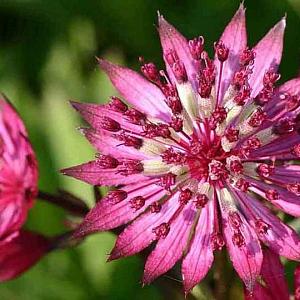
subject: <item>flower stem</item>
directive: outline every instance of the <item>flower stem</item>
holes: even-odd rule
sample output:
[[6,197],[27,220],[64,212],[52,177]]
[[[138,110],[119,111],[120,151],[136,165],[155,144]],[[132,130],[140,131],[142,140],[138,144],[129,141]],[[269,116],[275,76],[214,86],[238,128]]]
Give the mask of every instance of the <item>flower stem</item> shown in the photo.
[[222,300],[226,299],[228,286],[227,288],[226,271],[226,254],[224,250],[217,253],[216,252],[215,263],[215,271],[214,275],[215,283],[215,299],[218,300]]
[[58,206],[64,209],[70,213],[74,215],[80,216],[84,216],[88,213],[89,209],[85,203],[80,199],[73,195],[65,191],[60,191],[58,195],[54,195],[46,192],[40,191],[39,190],[38,197],[40,199],[46,201],[50,203]]

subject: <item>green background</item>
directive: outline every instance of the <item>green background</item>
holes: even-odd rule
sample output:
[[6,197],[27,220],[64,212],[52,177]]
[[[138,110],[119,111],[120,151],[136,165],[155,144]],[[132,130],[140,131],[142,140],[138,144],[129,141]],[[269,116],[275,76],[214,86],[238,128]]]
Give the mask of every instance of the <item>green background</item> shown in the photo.
[[[194,1],[108,0],[66,0],[62,1],[52,0],[0,0],[0,88],[16,106],[25,122],[38,158],[40,170],[39,189],[50,192],[56,192],[60,187],[85,199],[89,206],[93,206],[93,196],[91,188],[87,185],[58,174],[59,169],[77,164],[93,158],[94,151],[76,129],[82,122],[76,112],[69,106],[68,99],[102,103],[115,93],[107,78],[98,69],[94,56],[101,56],[137,69],[139,68],[138,57],[141,55],[163,67],[159,42],[155,26],[158,10],[185,35],[190,38],[200,35],[204,36],[209,51],[238,7],[239,1],[198,0]],[[107,255],[114,244],[115,236],[110,233],[101,233],[88,238],[84,243],[75,249],[54,252],[45,258],[35,267],[18,279],[0,285],[0,300],[54,300],[111,299],[184,299],[181,294],[171,296],[165,290],[166,285],[179,287],[180,281],[180,273],[176,271],[176,277],[166,277],[150,286],[142,288],[139,282],[143,269],[143,261],[137,257],[106,263]],[[300,63],[300,0],[249,0],[244,2],[247,9],[247,21],[249,45],[253,45],[287,12],[287,26],[283,58],[280,70],[283,81],[298,74]],[[31,212],[26,226],[48,235],[54,235],[66,231],[65,224],[71,218],[62,210],[39,200]],[[231,282],[230,299],[240,299],[242,295],[242,288],[238,279]],[[211,299],[206,292],[206,285],[203,284],[193,292],[196,299]],[[291,283],[293,265],[287,267],[287,275]],[[213,276],[211,271],[204,283],[208,283]]]

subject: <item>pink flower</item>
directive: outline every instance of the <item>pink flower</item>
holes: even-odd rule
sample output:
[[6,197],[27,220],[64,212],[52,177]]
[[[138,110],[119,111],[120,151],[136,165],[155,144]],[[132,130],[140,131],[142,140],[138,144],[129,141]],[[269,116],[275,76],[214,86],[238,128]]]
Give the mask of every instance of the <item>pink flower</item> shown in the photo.
[[34,152],[28,139],[27,132],[21,119],[10,103],[2,97],[0,100],[0,149],[1,153],[0,170],[0,187],[1,191],[0,196],[0,281],[11,279],[15,277],[33,265],[42,255],[46,253],[49,243],[47,239],[36,233],[20,230],[26,220],[28,211],[32,206],[37,193],[37,187],[38,173],[37,164]]
[[20,229],[26,219],[28,211],[32,206],[37,193],[37,186],[38,174],[36,158],[28,138],[26,130],[22,121],[17,113],[9,103],[2,98],[0,101],[0,138],[1,156],[0,179],[1,186],[0,205],[0,240],[8,238]]
[[253,49],[247,46],[244,8],[242,4],[215,46],[215,57],[211,60],[204,48],[204,38],[200,37],[188,41],[171,25],[159,15],[159,33],[167,72],[158,70],[154,63],[144,63],[141,69],[144,77],[131,70],[100,59],[100,67],[107,73],[115,87],[128,104],[114,96],[107,105],[71,103],[91,126],[80,130],[100,153],[90,162],[64,170],[64,173],[93,185],[114,186],[113,190],[91,210],[77,231],[76,236],[80,237],[95,232],[109,230],[124,224],[130,223],[119,236],[108,260],[135,254],[152,244],[156,244],[146,262],[143,282],[147,284],[174,266],[182,258],[182,274],[185,292],[190,291],[207,273],[213,263],[214,252],[226,246],[235,269],[250,292],[259,277],[263,261],[263,244],[279,255],[292,260],[300,260],[300,240],[297,233],[269,211],[271,206],[274,211],[282,211],[296,217],[300,217],[300,167],[293,162],[300,157],[299,116],[299,103],[300,79],[296,78],[278,87],[274,85],[280,76],[276,71],[281,59],[285,19],[276,24]]

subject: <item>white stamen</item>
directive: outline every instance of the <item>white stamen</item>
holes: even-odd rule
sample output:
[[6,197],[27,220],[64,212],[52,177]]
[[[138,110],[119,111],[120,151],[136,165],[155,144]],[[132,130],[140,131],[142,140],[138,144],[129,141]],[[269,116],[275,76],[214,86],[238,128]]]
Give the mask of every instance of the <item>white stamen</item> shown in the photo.
[[236,145],[236,142],[231,142],[225,137],[227,136],[223,136],[221,140],[221,144],[224,151],[226,152],[230,152],[232,148]]
[[162,161],[161,157],[160,159],[143,160],[142,162],[144,171],[142,172],[146,175],[158,175],[168,173],[170,170],[170,166]]
[[139,150],[143,153],[148,155],[155,156],[159,155],[165,151],[166,149],[166,147],[160,143],[153,140],[148,139],[144,139],[143,141],[143,145],[142,146]]
[[177,90],[182,104],[192,121],[193,121],[199,117],[198,107],[197,102],[195,95],[195,94],[191,85],[189,82],[187,82],[180,84],[176,84]]

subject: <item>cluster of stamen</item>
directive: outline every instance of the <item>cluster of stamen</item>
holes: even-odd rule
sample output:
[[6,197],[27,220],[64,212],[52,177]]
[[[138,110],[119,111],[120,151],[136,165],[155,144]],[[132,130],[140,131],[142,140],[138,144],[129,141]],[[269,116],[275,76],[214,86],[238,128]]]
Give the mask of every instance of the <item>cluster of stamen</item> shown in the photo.
[[[117,159],[109,155],[97,155],[96,162],[99,167],[105,169],[115,169],[117,173],[126,176],[145,172],[161,190],[166,192],[168,202],[177,191],[178,193],[179,208],[174,215],[179,213],[189,202],[198,210],[203,209],[211,199],[211,195],[196,188],[190,188],[189,182],[194,181],[200,186],[204,182],[217,189],[224,188],[228,185],[235,189],[246,193],[254,187],[246,177],[244,163],[253,151],[261,147],[264,139],[253,134],[269,119],[264,106],[275,96],[275,84],[281,76],[271,69],[264,74],[263,87],[255,99],[251,99],[251,89],[248,81],[252,74],[256,53],[251,49],[247,48],[240,53],[239,68],[233,76],[227,97],[219,99],[219,88],[216,78],[221,82],[224,65],[231,53],[223,42],[219,41],[214,44],[215,54],[220,73],[216,75],[217,67],[204,49],[204,39],[200,36],[188,42],[189,51],[197,69],[193,85],[188,87],[189,71],[179,57],[175,49],[166,50],[164,55],[170,78],[152,62],[142,62],[141,71],[145,77],[159,88],[165,97],[164,101],[170,109],[171,121],[159,123],[154,119],[148,117],[146,113],[130,107],[117,97],[112,97],[108,107],[122,117],[124,121],[139,126],[138,133],[122,128],[121,124],[112,117],[104,116],[101,121],[101,128],[112,133],[113,137],[121,143],[116,146],[132,147],[142,152],[145,141],[162,146],[157,151],[154,164],[163,171],[151,174],[143,161],[130,159]],[[147,206],[148,197],[140,195],[130,198],[124,190],[109,191],[107,198],[113,205],[127,199],[131,208],[136,211],[146,207],[152,213],[160,213],[164,201],[156,201]],[[243,223],[238,208],[229,213],[228,223],[232,230],[232,243],[240,248],[245,245],[245,239],[242,233]],[[272,134],[279,135],[292,133],[299,129],[297,115],[280,117],[276,125],[272,127]],[[272,180],[276,165],[264,161],[260,163],[252,163],[252,175],[263,180]],[[287,113],[298,109],[300,102],[299,97],[285,93],[280,98]],[[191,101],[195,101],[200,114],[194,115],[188,110],[189,106],[182,100],[183,87],[192,89]],[[176,217],[172,216],[168,222],[164,222],[152,229],[157,239],[164,238],[168,235],[172,221]],[[215,230],[211,237],[212,248],[220,251],[225,244],[220,227]],[[252,102],[244,121],[236,122],[238,115],[229,120],[232,115],[231,109],[236,108],[241,109],[248,102]],[[265,200],[274,201],[280,199],[277,189],[270,188],[263,191]],[[265,234],[271,226],[258,218],[254,223],[258,234]],[[296,182],[284,186],[288,191],[300,197],[300,183]],[[212,104],[208,115],[201,115],[201,103],[207,101]],[[300,143],[292,146],[288,153],[300,158]],[[218,215],[216,223],[221,224]]]

